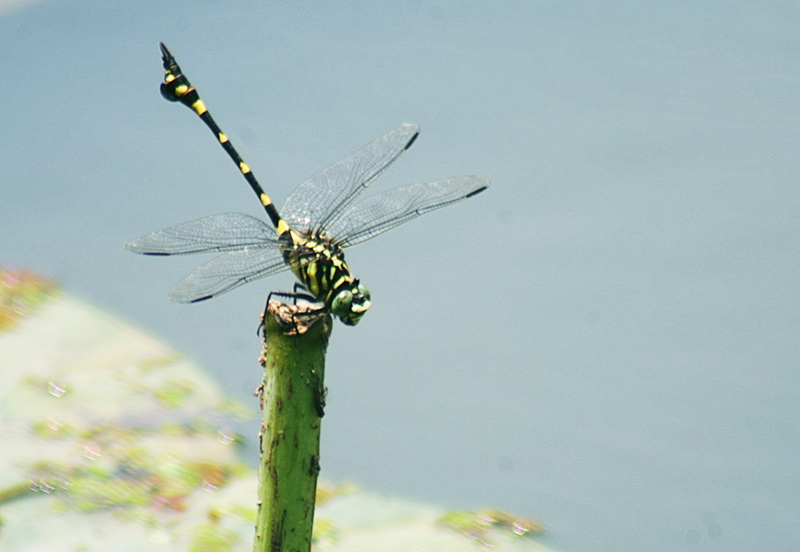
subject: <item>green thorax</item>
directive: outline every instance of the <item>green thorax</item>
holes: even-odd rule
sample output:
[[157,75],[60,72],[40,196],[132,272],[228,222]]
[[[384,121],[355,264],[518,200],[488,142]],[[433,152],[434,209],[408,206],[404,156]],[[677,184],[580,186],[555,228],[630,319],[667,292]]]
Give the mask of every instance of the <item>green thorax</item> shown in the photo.
[[322,303],[336,316],[349,325],[356,325],[371,306],[369,291],[352,274],[344,258],[343,250],[337,242],[319,230],[303,232],[290,230],[291,244],[287,239],[284,248],[284,257],[291,270],[312,296]]

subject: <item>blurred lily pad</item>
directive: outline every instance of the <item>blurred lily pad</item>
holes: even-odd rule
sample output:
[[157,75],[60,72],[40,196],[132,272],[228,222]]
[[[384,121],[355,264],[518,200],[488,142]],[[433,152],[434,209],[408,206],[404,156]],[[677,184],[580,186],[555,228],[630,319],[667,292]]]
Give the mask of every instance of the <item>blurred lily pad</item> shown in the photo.
[[[228,552],[252,550],[257,474],[240,459],[238,446],[247,438],[224,429],[234,421],[255,415],[256,401],[246,406],[223,396],[218,386],[201,368],[156,339],[59,290],[54,283],[28,272],[0,270],[0,515],[0,549],[21,552],[82,551],[146,552],[159,550]],[[401,551],[438,552],[486,550],[509,551],[542,551],[546,550],[528,536],[540,528],[538,524],[492,510],[447,513],[444,509],[375,494],[348,484],[337,486],[320,484],[315,526],[315,551]]]

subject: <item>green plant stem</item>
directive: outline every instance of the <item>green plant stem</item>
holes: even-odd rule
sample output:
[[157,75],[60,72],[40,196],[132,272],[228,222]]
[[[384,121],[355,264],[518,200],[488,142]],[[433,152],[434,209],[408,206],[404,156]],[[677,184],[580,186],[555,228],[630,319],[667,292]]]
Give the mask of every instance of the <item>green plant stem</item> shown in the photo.
[[291,318],[275,319],[272,301],[265,319],[264,381],[262,391],[262,408],[261,455],[259,471],[258,507],[254,552],[310,552],[317,479],[319,468],[320,419],[324,405],[324,367],[325,353],[332,324],[330,316],[325,314],[305,331],[293,332],[299,335],[288,335],[284,333],[287,327],[296,327]]

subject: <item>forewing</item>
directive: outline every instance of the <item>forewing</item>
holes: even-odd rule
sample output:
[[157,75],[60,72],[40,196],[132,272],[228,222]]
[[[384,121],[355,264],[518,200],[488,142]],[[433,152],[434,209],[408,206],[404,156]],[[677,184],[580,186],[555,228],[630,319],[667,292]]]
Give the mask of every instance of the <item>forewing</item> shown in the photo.
[[247,248],[241,250],[231,251],[215,258],[197,268],[187,277],[178,283],[170,292],[169,297],[174,301],[187,303],[200,301],[220,295],[254,280],[267,277],[289,268],[284,261],[283,255],[279,249]]
[[133,240],[125,244],[125,248],[138,253],[154,255],[175,255],[238,250],[247,247],[277,248],[278,244],[274,228],[259,219],[240,213],[228,213],[210,216],[171,227]]
[[481,176],[459,176],[428,183],[417,184],[387,191],[369,198],[353,206],[329,231],[329,235],[346,247],[352,246],[372,238],[388,230],[433,210],[461,201],[479,193],[488,187],[489,180]]
[[350,156],[325,169],[299,186],[288,199],[280,212],[289,225],[297,229],[306,230],[313,228],[326,229],[333,225],[346,210],[372,182],[397,160],[414,141],[419,131],[417,125],[405,124],[377,139]]

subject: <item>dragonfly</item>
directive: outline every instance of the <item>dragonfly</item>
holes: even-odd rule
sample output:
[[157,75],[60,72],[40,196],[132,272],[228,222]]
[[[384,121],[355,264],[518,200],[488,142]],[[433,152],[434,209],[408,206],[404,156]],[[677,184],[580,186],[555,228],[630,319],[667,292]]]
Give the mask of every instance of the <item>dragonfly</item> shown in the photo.
[[460,176],[393,189],[356,202],[371,184],[393,164],[416,140],[420,129],[414,124],[403,124],[302,183],[288,198],[279,212],[229,140],[219,127],[165,45],[160,43],[165,77],[160,93],[168,100],[181,103],[192,109],[211,130],[258,197],[271,223],[242,213],[231,213],[212,215],[146,235],[125,244],[126,249],[140,254],[165,256],[210,253],[222,253],[197,268],[170,291],[169,298],[177,302],[192,303],[216,297],[249,282],[290,270],[298,280],[294,293],[315,303],[317,310],[331,313],[347,325],[356,325],[372,305],[370,292],[352,273],[344,258],[344,250],[361,243],[421,215],[477,195],[488,187],[489,180],[481,176]]

